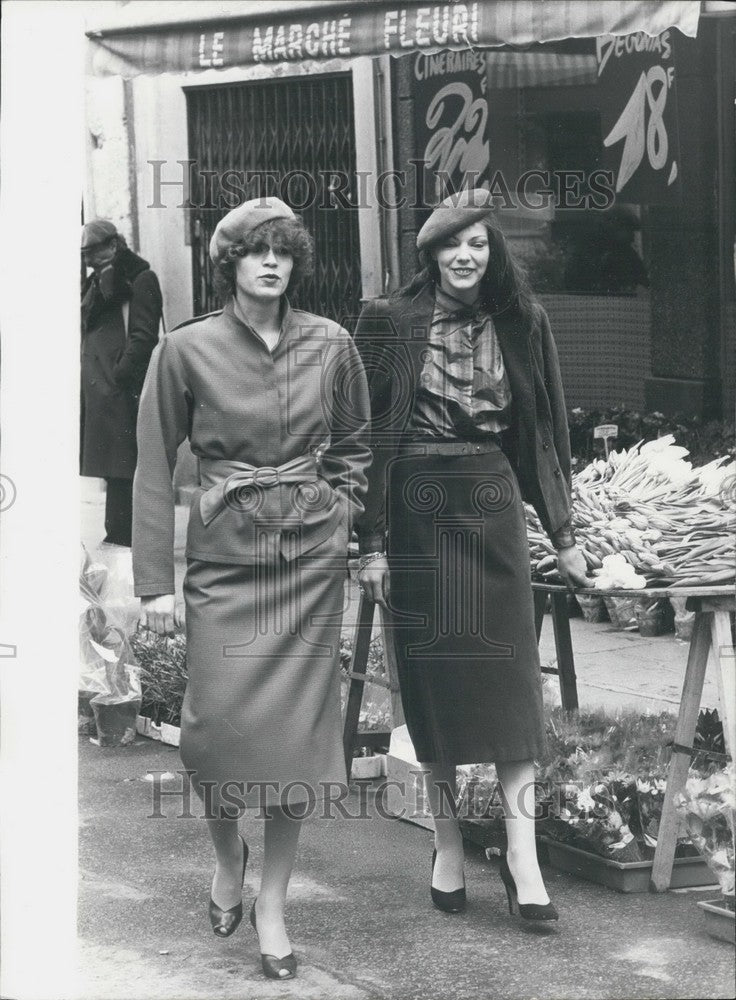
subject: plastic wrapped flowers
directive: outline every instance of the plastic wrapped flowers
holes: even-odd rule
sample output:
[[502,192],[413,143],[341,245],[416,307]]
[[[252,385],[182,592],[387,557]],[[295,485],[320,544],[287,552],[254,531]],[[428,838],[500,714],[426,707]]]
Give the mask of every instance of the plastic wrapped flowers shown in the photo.
[[705,777],[693,773],[688,779],[684,791],[675,796],[675,803],[678,811],[683,817],[693,844],[701,854],[720,884],[722,893],[726,895],[734,895],[734,824],[736,816],[736,773],[732,762],[723,769]]

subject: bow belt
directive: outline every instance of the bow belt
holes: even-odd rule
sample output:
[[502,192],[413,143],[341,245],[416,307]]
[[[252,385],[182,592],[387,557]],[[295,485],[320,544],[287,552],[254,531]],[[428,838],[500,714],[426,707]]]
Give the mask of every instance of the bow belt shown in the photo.
[[238,491],[255,487],[266,489],[285,483],[315,482],[319,477],[316,457],[311,453],[291,460],[278,467],[263,466],[258,467],[242,462],[219,459],[200,459],[200,479],[203,486],[209,487],[200,498],[200,511],[203,523],[207,525],[229,505],[234,507],[238,501]]

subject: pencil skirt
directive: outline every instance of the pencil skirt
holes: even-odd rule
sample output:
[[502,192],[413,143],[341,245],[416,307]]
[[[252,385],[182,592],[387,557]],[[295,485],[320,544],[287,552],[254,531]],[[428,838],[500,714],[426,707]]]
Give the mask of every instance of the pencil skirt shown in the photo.
[[180,755],[197,792],[212,809],[243,799],[247,808],[313,802],[327,795],[331,784],[346,782],[341,730],[339,648],[346,570],[346,539],[342,531],[319,552],[287,563],[282,557],[265,566],[218,564],[189,559],[184,584],[186,615],[188,679],[182,710]]
[[536,759],[543,753],[545,740],[540,664],[534,622],[529,553],[523,506],[516,477],[502,449],[467,455],[398,454],[387,475],[388,550],[396,652],[403,705],[410,735],[420,762],[454,764]]

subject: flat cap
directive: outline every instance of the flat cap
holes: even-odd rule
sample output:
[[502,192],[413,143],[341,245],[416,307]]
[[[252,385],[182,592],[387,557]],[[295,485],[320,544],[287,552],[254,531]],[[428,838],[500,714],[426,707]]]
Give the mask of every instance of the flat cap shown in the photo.
[[436,243],[493,213],[492,195],[484,189],[476,188],[461,191],[446,198],[437,205],[418,233],[416,245],[419,250]]
[[296,219],[295,215],[291,208],[278,198],[272,197],[263,197],[247,201],[231,211],[218,223],[210,242],[209,254],[212,261],[217,263],[229,247],[240,242],[257,227],[267,222],[277,219]]
[[104,219],[94,219],[83,226],[81,240],[81,250],[90,250],[107,242],[113,237],[118,236],[118,231],[113,223]]

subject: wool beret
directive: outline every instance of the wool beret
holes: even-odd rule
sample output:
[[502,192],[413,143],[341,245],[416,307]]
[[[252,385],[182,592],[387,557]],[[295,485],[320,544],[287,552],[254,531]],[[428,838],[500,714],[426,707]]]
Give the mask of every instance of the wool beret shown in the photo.
[[461,191],[446,198],[437,205],[418,233],[416,244],[418,250],[437,243],[472,224],[490,215],[493,211],[492,195],[484,189],[476,188]]
[[81,250],[89,250],[106,243],[112,238],[118,235],[118,231],[112,222],[102,219],[94,219],[83,226],[81,240]]
[[217,224],[210,242],[209,254],[212,261],[217,264],[229,247],[240,242],[257,227],[267,222],[277,219],[296,219],[295,215],[291,208],[278,198],[272,197],[263,197],[247,201],[231,211]]

